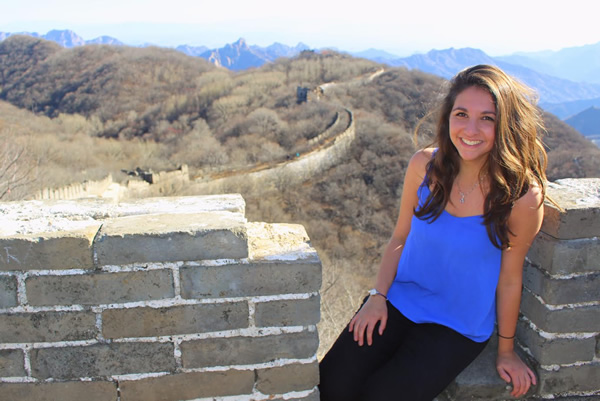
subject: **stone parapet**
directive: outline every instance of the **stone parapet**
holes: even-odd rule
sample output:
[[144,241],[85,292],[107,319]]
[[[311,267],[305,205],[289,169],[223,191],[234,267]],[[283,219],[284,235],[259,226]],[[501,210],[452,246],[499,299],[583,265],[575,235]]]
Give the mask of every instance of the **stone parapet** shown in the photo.
[[0,235],[0,347],[0,398],[10,400],[197,400],[230,397],[241,400],[318,400],[318,371],[317,358],[321,263],[303,228],[297,225],[250,223],[245,220],[243,199],[238,195],[196,197],[160,198],[117,204],[95,200],[67,201],[34,201],[0,204],[0,211],[7,219]]

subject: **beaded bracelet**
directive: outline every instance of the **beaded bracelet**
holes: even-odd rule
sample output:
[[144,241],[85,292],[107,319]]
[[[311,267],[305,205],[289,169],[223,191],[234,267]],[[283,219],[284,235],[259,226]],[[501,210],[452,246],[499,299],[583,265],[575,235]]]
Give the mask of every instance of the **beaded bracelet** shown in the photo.
[[498,335],[497,333],[498,337],[505,339],[514,339],[515,337],[515,335],[514,335],[510,337],[502,336],[502,335],[498,333]]

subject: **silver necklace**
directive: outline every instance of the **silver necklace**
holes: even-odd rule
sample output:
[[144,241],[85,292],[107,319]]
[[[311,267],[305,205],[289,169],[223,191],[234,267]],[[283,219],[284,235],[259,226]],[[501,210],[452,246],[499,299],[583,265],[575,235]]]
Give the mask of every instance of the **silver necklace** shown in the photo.
[[457,185],[460,197],[460,200],[459,200],[461,204],[464,204],[465,200],[466,197],[475,190],[475,189],[479,184],[479,178],[475,183],[470,189],[467,193],[464,193],[461,188],[458,180],[456,180]]

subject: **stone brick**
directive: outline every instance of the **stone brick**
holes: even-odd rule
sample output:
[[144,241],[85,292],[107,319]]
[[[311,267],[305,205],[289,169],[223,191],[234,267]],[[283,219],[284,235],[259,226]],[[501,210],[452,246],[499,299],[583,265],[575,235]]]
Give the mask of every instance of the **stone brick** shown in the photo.
[[232,264],[217,266],[203,266],[197,267],[189,266],[181,268],[181,290],[183,298],[206,298],[252,296],[315,292],[319,290],[321,285],[321,266],[319,262],[304,263],[299,261],[287,263]]
[[289,396],[283,397],[274,398],[271,400],[278,401],[284,401],[282,400],[289,401],[320,401],[320,394],[318,390],[318,388],[315,389],[315,390],[304,397],[299,397],[289,398]]
[[600,362],[594,362],[592,363],[575,366],[564,366],[552,371],[540,369],[539,373],[540,383],[539,395],[559,394],[598,391],[600,390]]
[[211,338],[185,342],[181,343],[182,361],[184,368],[193,368],[215,366],[240,365],[247,365],[267,362],[282,358],[297,359],[309,358],[315,355],[318,347],[318,336],[316,332],[303,332],[259,337]]
[[600,272],[593,274],[572,277],[568,279],[556,279],[546,274],[538,268],[530,264],[525,264],[523,283],[532,292],[540,296],[547,304],[558,305],[591,302],[600,300]]
[[29,277],[26,281],[26,288],[29,304],[37,306],[50,305],[92,305],[157,300],[175,297],[172,270],[158,270],[112,273],[94,273],[79,275],[53,276],[39,276]]
[[6,350],[0,350],[0,377],[12,377],[25,376],[26,374],[24,367],[24,358],[23,351],[17,349],[13,350],[8,349]]
[[102,322],[103,334],[105,338],[134,337],[145,337],[200,333],[235,329],[248,327],[249,315],[249,310],[247,302],[226,303],[173,306],[166,308],[155,308],[147,307],[105,310],[102,314]]
[[16,277],[12,276],[0,276],[0,309],[8,308],[13,307],[18,305],[17,288],[17,281]]
[[89,346],[32,349],[31,356],[32,376],[42,379],[52,378],[57,379],[71,379],[89,377],[93,378],[116,375],[155,372],[171,372],[175,370],[174,347],[172,343],[113,343],[109,344],[97,344]]
[[93,240],[101,224],[95,222],[85,227],[77,230],[11,236],[0,238],[0,270],[62,269],[94,269],[92,245]]
[[600,239],[596,237],[570,240],[558,240],[544,233],[540,232],[533,243],[528,254],[528,259],[536,266],[552,275],[568,275],[573,273],[600,272]]
[[252,394],[254,384],[254,372],[249,370],[226,370],[228,371],[210,372],[184,373],[132,381],[123,380],[119,382],[121,401],[168,401],[189,400],[197,398],[219,397]]
[[303,326],[315,324],[320,320],[320,296],[313,296],[307,299],[287,300],[281,300],[266,302],[260,302],[255,305],[255,322],[258,327],[298,326]]
[[522,295],[521,312],[540,329],[546,332],[555,333],[600,332],[600,305],[566,307],[562,309],[551,310],[534,297],[529,291],[524,290]]
[[0,383],[0,394],[2,394],[2,400],[9,401],[55,401],[59,400],[64,401],[117,401],[117,388],[116,383],[105,381],[88,381],[84,382],[80,381],[73,381],[70,382],[30,383]]
[[63,341],[86,340],[95,338],[97,334],[96,321],[96,315],[91,312],[59,312],[47,311],[49,312],[27,313],[0,314],[0,343],[7,343],[50,342],[59,341]]
[[520,320],[517,329],[517,334],[519,341],[524,344],[539,363],[543,365],[564,364],[571,364],[577,362],[584,362],[594,360],[596,341],[595,337],[587,338],[560,338],[558,337],[549,339],[542,337],[539,333],[532,329],[530,325]]
[[544,214],[545,215],[541,231],[548,234],[557,239],[567,239],[600,237],[600,196],[597,191],[600,186],[600,179],[596,178],[588,179],[562,179],[552,183],[548,187],[548,193],[566,212],[562,213],[556,208],[546,203]]
[[287,393],[293,391],[300,391],[312,389],[319,384],[319,371],[317,362],[306,364],[294,364],[262,369],[257,369],[257,382],[256,386],[259,391],[264,394],[278,394]]
[[182,214],[166,214],[124,217],[108,220],[102,227],[95,244],[99,263],[103,265],[117,265],[135,263],[181,261],[208,259],[234,259],[248,257],[247,237],[245,227],[245,219],[237,213],[221,212],[212,213]]

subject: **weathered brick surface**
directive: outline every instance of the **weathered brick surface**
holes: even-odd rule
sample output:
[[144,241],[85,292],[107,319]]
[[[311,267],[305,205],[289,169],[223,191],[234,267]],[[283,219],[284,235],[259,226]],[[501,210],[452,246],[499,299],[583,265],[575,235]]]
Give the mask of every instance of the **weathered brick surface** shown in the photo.
[[13,350],[7,349],[9,350],[0,350],[0,377],[10,377],[25,376],[26,374],[24,367],[24,358],[23,351],[17,349]]
[[93,261],[92,242],[100,226],[100,223],[93,223],[86,227],[71,231],[65,231],[49,233],[38,233],[30,235],[18,235],[0,238],[0,270],[63,269],[94,269]]
[[16,343],[39,342],[66,341],[93,339],[97,335],[96,320],[96,315],[91,312],[52,312],[3,314],[0,314],[0,343]]
[[260,302],[255,305],[255,322],[258,327],[289,326],[304,326],[318,323],[320,316],[320,296],[313,296],[307,299],[289,300],[282,300],[266,302]]
[[248,257],[247,237],[245,227],[245,219],[236,213],[215,212],[213,213],[180,214],[131,216],[108,220],[102,227],[95,244],[99,263],[103,265],[115,265],[135,263],[154,262],[185,261],[205,259],[232,259]]
[[114,343],[110,344],[100,344],[85,346],[33,349],[31,355],[32,375],[37,378],[72,379],[83,377],[98,377],[136,373],[159,372],[171,372],[175,370],[174,347],[172,343]]
[[592,302],[600,300],[600,272],[578,276],[567,279],[556,279],[546,274],[538,268],[530,264],[526,264],[524,271],[523,284],[534,293],[542,297],[547,304],[558,305],[579,303]]
[[218,266],[184,267],[180,268],[182,296],[186,298],[205,298],[251,296],[314,292],[319,291],[321,284],[321,267],[320,262],[316,261],[303,262],[303,261],[284,263],[234,264]]
[[248,327],[249,311],[247,302],[187,305],[158,308],[145,307],[122,309],[112,309],[104,311],[102,315],[103,321],[103,334],[105,338],[136,337],[146,337],[210,332]]
[[132,381],[120,381],[121,401],[168,401],[189,400],[198,398],[243,395],[252,393],[254,384],[254,372],[249,370],[226,370],[228,371],[189,373],[184,373]]
[[174,297],[174,291],[172,270],[160,270],[140,271],[116,273],[94,273],[79,275],[55,276],[36,276],[26,279],[26,288],[29,304],[34,306],[51,305],[70,305],[74,304],[91,305],[118,303],[164,299]]
[[600,239],[596,237],[568,240],[559,240],[541,232],[537,236],[530,249],[528,255],[528,259],[536,266],[552,275],[566,275],[574,273],[596,272],[600,270]]
[[530,327],[526,322],[520,321],[517,328],[517,335],[520,342],[524,344],[539,363],[543,365],[564,364],[571,364],[577,362],[593,361],[595,354],[596,340],[594,337],[586,338],[556,338],[546,339]]
[[287,398],[289,397],[282,398],[284,397],[273,398],[273,400],[280,401],[278,400],[293,401],[320,401],[320,395],[318,389],[315,389],[315,390],[306,396],[301,398]]
[[259,337],[211,338],[185,342],[181,343],[182,361],[184,368],[254,364],[267,362],[282,358],[301,359],[312,357],[316,353],[318,346],[318,336],[316,332],[303,332]]
[[540,369],[539,374],[540,385],[539,394],[552,394],[584,392],[595,391],[599,390],[600,376],[600,363],[596,362],[579,366],[564,366],[557,370],[551,371]]
[[524,290],[522,295],[521,312],[541,330],[552,333],[596,332],[600,332],[600,305],[583,306],[553,310],[549,309],[537,299],[536,299],[529,291]]
[[0,309],[8,308],[12,307],[17,306],[18,302],[17,291],[17,281],[16,277],[12,276],[0,276]]
[[39,383],[0,383],[0,398],[4,401],[73,401],[77,400],[94,401],[117,401],[117,388],[116,383],[102,381],[90,382],[73,381],[71,382]]
[[278,394],[287,393],[293,391],[301,391],[311,389],[319,384],[319,377],[318,362],[304,364],[294,364],[262,369],[257,369],[257,382],[256,386],[259,391],[264,394]]

